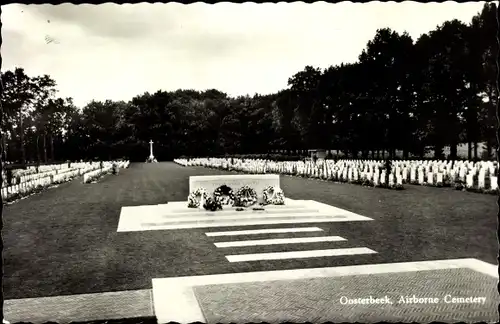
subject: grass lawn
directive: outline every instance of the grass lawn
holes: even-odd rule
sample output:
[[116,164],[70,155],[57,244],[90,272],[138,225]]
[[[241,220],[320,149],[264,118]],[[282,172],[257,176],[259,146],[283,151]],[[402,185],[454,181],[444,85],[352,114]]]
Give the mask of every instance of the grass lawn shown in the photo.
[[[181,276],[360,264],[462,258],[470,257],[496,264],[497,248],[496,230],[498,209],[495,196],[456,191],[448,188],[435,188],[407,185],[403,192],[284,176],[280,179],[286,196],[295,199],[311,199],[351,211],[375,219],[367,222],[306,224],[326,229],[321,235],[339,235],[348,239],[342,247],[368,247],[378,254],[325,258],[229,263],[223,256],[227,253],[213,247],[213,239],[205,236],[205,229],[134,232],[116,232],[121,206],[146,205],[185,200],[188,193],[188,177],[194,175],[235,174],[234,173],[196,167],[184,167],[171,163],[146,164],[138,163],[114,176],[108,175],[95,184],[81,184],[81,178],[5,207],[3,216],[4,264],[4,299],[10,299],[151,288],[151,278]],[[239,247],[236,253],[251,253],[276,251],[276,246]],[[301,249],[327,248],[328,243],[311,243]],[[240,227],[219,228],[237,230]],[[257,228],[274,226],[253,226]]]

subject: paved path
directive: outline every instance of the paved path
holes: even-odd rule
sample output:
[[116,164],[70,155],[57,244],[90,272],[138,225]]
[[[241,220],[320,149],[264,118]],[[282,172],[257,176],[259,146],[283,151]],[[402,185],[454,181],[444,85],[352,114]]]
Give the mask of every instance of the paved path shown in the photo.
[[[184,200],[188,192],[188,176],[193,175],[226,174],[230,172],[199,168],[186,168],[170,163],[134,164],[117,176],[108,176],[99,183],[87,185],[74,181],[7,207],[4,214],[4,297],[16,305],[15,299],[123,291],[148,291],[152,288],[151,279],[157,278],[296,269],[463,258],[474,258],[491,263],[495,263],[497,241],[493,230],[496,226],[496,197],[443,189],[409,186],[407,190],[399,192],[290,177],[280,177],[286,195],[294,199],[312,199],[374,219],[367,222],[349,222],[246,226],[138,232],[116,232],[121,207],[154,204]],[[235,260],[229,256],[295,252],[307,257],[319,250],[331,250],[340,248],[353,250],[361,248],[376,252],[336,256],[319,256],[312,258],[294,258],[271,260]],[[265,233],[246,233],[229,236],[210,236],[209,232],[242,231],[266,229]],[[230,246],[245,240],[281,240],[280,244],[249,244]],[[314,227],[321,230],[288,232],[268,231],[270,229]],[[151,316],[146,306],[137,316]],[[146,295],[140,295],[144,305],[150,305]],[[337,237],[343,240],[328,240],[320,237]]]

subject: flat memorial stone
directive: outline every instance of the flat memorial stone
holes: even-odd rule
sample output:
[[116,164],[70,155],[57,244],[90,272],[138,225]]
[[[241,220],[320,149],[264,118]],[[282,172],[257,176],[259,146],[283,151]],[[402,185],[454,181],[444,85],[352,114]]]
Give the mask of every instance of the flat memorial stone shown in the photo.
[[261,174],[259,175],[228,175],[206,176],[190,176],[189,181],[189,191],[192,192],[200,188],[204,188],[210,193],[222,185],[226,185],[232,188],[235,194],[239,188],[247,185],[254,189],[257,193],[259,202],[262,202],[263,198],[263,190],[269,186],[280,187],[280,180],[279,175],[269,174]]

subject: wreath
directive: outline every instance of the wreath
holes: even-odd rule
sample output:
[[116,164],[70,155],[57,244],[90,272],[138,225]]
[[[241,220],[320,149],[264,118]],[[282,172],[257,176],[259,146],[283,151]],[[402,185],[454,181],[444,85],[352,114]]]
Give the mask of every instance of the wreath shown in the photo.
[[204,201],[208,198],[208,193],[205,188],[200,188],[189,194],[188,199],[188,208],[198,208],[200,205],[202,200]]
[[206,199],[204,204],[203,207],[205,210],[214,211],[221,210],[223,205],[214,198],[212,198],[210,197]]
[[221,205],[230,205],[230,206],[234,205],[235,199],[235,197],[232,188],[226,185],[222,185],[215,190],[213,194],[214,198],[215,201]]
[[265,188],[263,192],[263,197],[264,201],[266,204],[277,205],[284,205],[285,201],[285,197],[283,191],[278,187],[268,186],[270,187]]
[[257,195],[256,191],[252,188],[246,185],[245,185],[238,190],[235,196],[235,205],[237,206],[244,207],[248,207],[255,204],[257,201]]

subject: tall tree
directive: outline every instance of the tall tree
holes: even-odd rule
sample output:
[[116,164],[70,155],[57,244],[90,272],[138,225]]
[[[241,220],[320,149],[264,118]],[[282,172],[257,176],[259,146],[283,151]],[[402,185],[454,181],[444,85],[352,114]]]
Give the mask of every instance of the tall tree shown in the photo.
[[305,140],[306,145],[310,148],[318,145],[322,140],[318,135],[318,131],[322,122],[321,118],[323,109],[319,94],[320,77],[322,73],[320,69],[314,68],[311,66],[306,66],[304,70],[297,73],[289,79],[288,83],[296,105],[295,112],[300,124],[300,131],[301,135]]
[[413,61],[413,41],[407,33],[400,34],[387,28],[377,30],[375,37],[367,45],[359,57],[360,63],[364,65],[371,87],[367,91],[364,97],[371,97],[374,115],[372,117],[379,121],[380,125],[385,131],[384,138],[385,148],[389,149],[390,156],[394,157],[396,149],[407,148],[406,144],[412,136],[410,128],[404,126],[410,119],[410,110],[413,106],[413,85],[410,78]]

